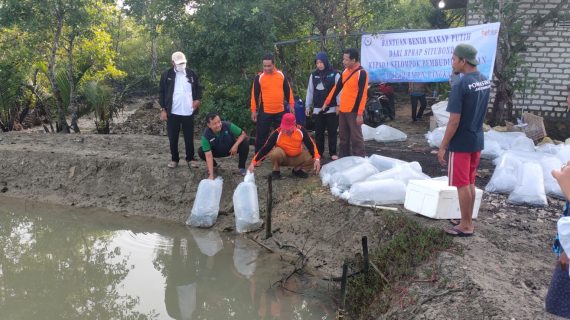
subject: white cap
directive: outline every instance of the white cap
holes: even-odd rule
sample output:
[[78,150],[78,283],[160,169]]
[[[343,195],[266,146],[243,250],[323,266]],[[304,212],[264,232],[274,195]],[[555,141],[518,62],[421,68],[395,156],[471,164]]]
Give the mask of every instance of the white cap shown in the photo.
[[187,61],[184,54],[181,52],[176,52],[172,54],[172,61],[176,64],[186,63]]

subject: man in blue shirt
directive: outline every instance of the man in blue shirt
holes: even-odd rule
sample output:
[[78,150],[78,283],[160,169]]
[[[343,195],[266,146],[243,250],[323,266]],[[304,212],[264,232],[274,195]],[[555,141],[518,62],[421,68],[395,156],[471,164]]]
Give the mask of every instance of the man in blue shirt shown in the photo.
[[[477,68],[478,62],[476,58],[477,51],[473,46],[466,44],[460,44],[455,48],[452,58],[452,64],[453,72],[457,74],[462,72],[463,76],[452,88],[448,103],[447,111],[451,113],[444,136],[438,152],[438,160],[442,166],[448,165],[449,186],[457,186],[461,220],[451,224],[457,224],[452,228],[445,231],[450,235],[455,236],[473,236],[474,228],[472,218],[475,199],[475,176],[479,161],[481,151],[484,147],[483,123],[488,107],[491,85],[491,81],[479,72]],[[449,150],[449,161],[445,159],[445,152]]]

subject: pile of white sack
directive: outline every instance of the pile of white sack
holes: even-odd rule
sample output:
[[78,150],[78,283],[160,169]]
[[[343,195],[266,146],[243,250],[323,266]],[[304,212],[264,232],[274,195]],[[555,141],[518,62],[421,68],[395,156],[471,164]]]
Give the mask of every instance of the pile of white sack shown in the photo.
[[405,199],[407,185],[409,180],[423,180],[431,178],[422,172],[422,168],[418,162],[406,162],[401,160],[374,154],[367,158],[354,156],[345,157],[327,164],[322,167],[320,174],[323,186],[329,186],[333,195],[346,200],[351,204],[368,206],[392,204],[403,204]]
[[[499,132],[492,129],[484,133],[484,149],[481,153],[481,158],[492,159],[496,167],[492,177],[485,190],[489,192],[509,194],[508,202],[515,204],[524,204],[536,206],[544,206],[548,204],[546,195],[563,198],[559,185],[551,175],[552,169],[558,169],[570,160],[570,145],[546,143],[538,146],[522,132]],[[426,134],[426,138],[431,147],[439,147],[443,138],[445,127],[440,127]]]

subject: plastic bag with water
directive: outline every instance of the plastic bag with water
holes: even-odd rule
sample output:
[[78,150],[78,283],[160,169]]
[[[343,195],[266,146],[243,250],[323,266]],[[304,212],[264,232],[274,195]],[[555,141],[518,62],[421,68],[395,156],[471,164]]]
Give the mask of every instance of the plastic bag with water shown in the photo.
[[[402,165],[407,163],[407,162],[399,159],[373,154],[368,159],[378,170],[380,172],[393,168],[398,165]],[[421,166],[420,168],[420,173],[421,171]]]
[[363,140],[366,141],[374,140],[377,128],[372,127],[365,124],[363,124],[362,126],[361,124],[361,129],[363,136]]
[[213,180],[208,179],[204,179],[200,181],[191,212],[190,217],[187,219],[186,224],[194,227],[202,227],[206,228],[214,225],[217,219],[220,203],[223,185],[223,180],[220,176]]
[[403,132],[399,130],[386,125],[381,125],[375,130],[374,140],[378,142],[402,142],[407,140],[407,135]]
[[388,170],[378,173],[367,178],[366,181],[380,180],[393,179],[403,182],[406,187],[409,180],[415,179],[416,180],[424,180],[431,179],[427,174],[422,173],[422,169],[419,163],[414,161],[410,163],[399,164],[392,168]]
[[337,188],[342,191],[349,189],[352,184],[359,181],[363,181],[370,176],[378,173],[378,169],[373,165],[367,161],[356,165],[336,173],[332,177],[330,183],[331,187]]
[[397,204],[403,204],[405,199],[406,191],[406,184],[402,181],[391,179],[384,179],[382,180],[369,180],[353,184],[348,192],[345,196],[350,204],[361,205],[374,205]]
[[518,173],[519,169],[522,165],[522,161],[517,157],[511,153],[504,153],[501,157],[497,158],[498,162],[491,178],[488,184],[486,185],[485,190],[492,193],[508,193],[512,192],[517,184],[518,178]]
[[425,134],[425,137],[431,147],[439,148],[443,139],[443,137],[445,133],[446,127],[438,127],[432,131]]
[[542,168],[539,163],[532,161],[523,164],[518,176],[519,182],[508,198],[508,202],[516,204],[525,204],[542,207],[548,204],[545,192],[544,181],[542,172]]
[[552,176],[551,172],[554,170],[559,170],[563,164],[561,160],[554,156],[547,156],[545,155],[543,159],[540,163],[543,171],[544,183],[545,191],[548,195],[562,199],[564,199],[563,193],[556,179]]
[[239,184],[233,194],[233,201],[236,225],[236,232],[241,233],[248,232],[256,230],[260,228],[262,224],[262,220],[260,219],[257,187],[255,183],[254,173],[248,172],[244,178],[244,181]]
[[323,187],[329,185],[332,177],[335,173],[343,171],[354,166],[369,161],[365,158],[356,156],[347,156],[349,157],[344,157],[326,164],[322,167],[319,174],[321,178],[322,183]]

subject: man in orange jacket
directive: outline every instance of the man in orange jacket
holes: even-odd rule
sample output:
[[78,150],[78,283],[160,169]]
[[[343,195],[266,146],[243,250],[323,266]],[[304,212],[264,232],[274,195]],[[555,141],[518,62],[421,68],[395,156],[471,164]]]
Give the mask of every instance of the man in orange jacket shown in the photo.
[[263,72],[256,76],[253,83],[251,95],[251,119],[256,125],[256,135],[255,152],[258,152],[265,143],[270,132],[270,127],[277,128],[285,111],[285,103],[288,103],[290,112],[294,112],[294,99],[292,90],[284,74],[275,67],[273,54],[269,53],[264,55],[262,60],[263,66]]
[[[282,118],[281,124],[279,128],[274,130],[258,153],[253,158],[248,170],[252,173],[256,165],[265,159],[268,154],[271,159],[273,167],[272,179],[281,179],[280,166],[293,167],[292,172],[294,176],[307,179],[309,170],[314,169],[317,174],[320,170],[320,156],[317,148],[314,142],[306,130],[301,126],[296,124],[295,116],[291,113],[287,113]],[[306,150],[301,147],[304,143]]]
[[325,101],[325,108],[328,108],[330,103],[340,93],[340,105],[337,111],[339,114],[339,157],[354,156],[365,156],[364,143],[361,127],[363,123],[363,113],[367,98],[368,73],[360,66],[359,59],[359,53],[355,48],[350,48],[343,51],[343,64],[346,68],[342,74],[341,81],[337,82],[335,86]]

